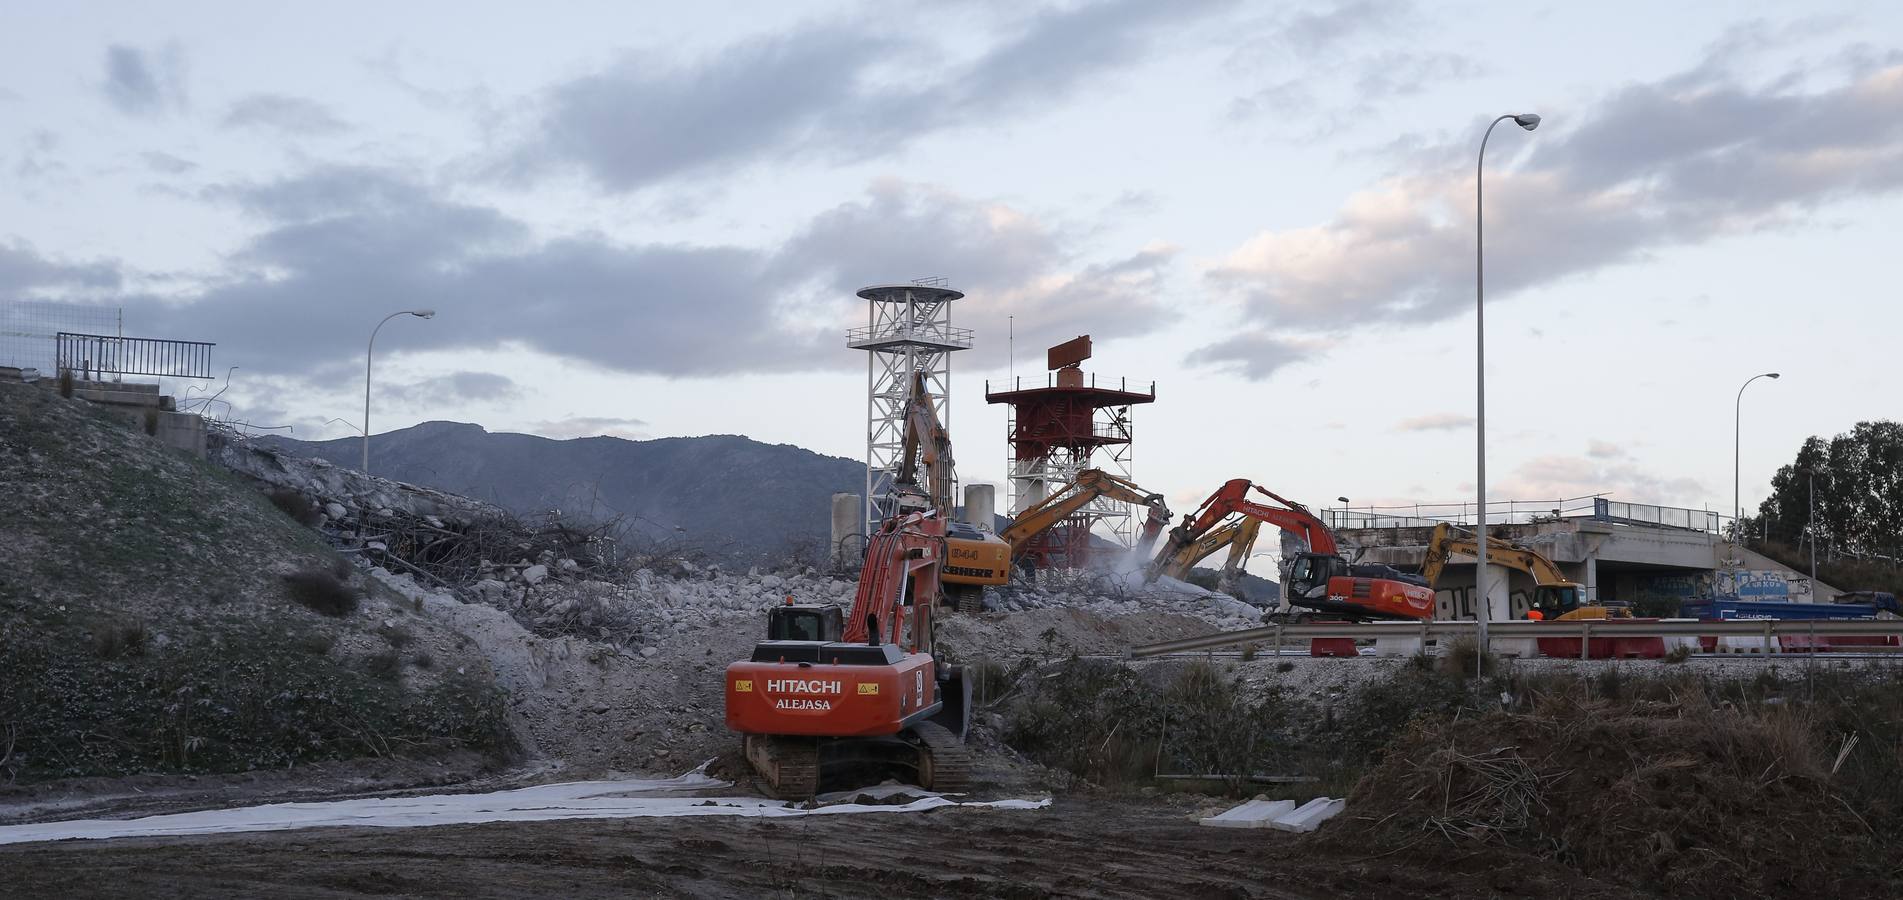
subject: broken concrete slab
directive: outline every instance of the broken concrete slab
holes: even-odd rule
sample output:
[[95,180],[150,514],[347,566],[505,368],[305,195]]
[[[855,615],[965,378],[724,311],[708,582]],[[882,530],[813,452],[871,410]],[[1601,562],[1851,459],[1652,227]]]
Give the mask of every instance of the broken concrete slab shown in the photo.
[[1341,812],[1345,805],[1345,800],[1321,797],[1312,800],[1295,810],[1273,820],[1269,826],[1281,830],[1300,833],[1312,832],[1323,822]]
[[1275,800],[1255,799],[1214,816],[1200,819],[1198,824],[1216,827],[1247,828],[1267,827],[1273,821],[1294,811],[1297,805],[1291,800]]

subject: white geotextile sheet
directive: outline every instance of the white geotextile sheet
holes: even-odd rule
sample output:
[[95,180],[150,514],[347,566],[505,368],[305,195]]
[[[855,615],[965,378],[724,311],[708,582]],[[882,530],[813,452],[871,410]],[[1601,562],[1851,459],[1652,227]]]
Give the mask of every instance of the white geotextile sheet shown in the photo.
[[[751,797],[672,796],[681,792],[730,787],[729,783],[695,773],[670,779],[572,782],[477,794],[454,794],[275,804],[114,820],[80,820],[0,826],[0,844],[77,839],[199,835],[346,826],[394,828],[513,821],[692,816],[734,816],[769,818],[866,813],[908,813],[949,806],[1001,809],[1039,809],[1049,806],[1050,799],[961,802],[911,786],[903,791],[920,798],[900,805],[838,803],[807,809],[797,804]],[[842,792],[854,797],[869,791]]]

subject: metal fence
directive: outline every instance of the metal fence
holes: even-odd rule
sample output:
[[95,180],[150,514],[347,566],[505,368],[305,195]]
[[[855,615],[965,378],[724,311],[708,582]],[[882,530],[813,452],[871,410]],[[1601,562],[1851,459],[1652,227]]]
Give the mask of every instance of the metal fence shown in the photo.
[[62,332],[75,332],[118,335],[121,331],[122,315],[119,307],[45,301],[16,300],[0,302],[0,366],[35,369],[50,377],[57,371],[56,335]]
[[133,338],[105,335],[58,332],[56,336],[55,371],[72,371],[88,379],[101,375],[133,375],[203,379],[211,379],[210,353],[214,343],[163,339]]
[[[1623,623],[1617,620],[1536,621],[1516,620],[1489,623],[1489,639],[1530,638],[1685,637],[1756,637],[1768,642],[1777,637],[1903,636],[1903,620],[1862,619],[1858,620],[1762,620],[1710,621],[1671,620]],[[1345,623],[1341,622],[1277,625],[1223,632],[1131,648],[1128,655],[1137,658],[1245,644],[1322,639],[1376,640],[1386,638],[1445,640],[1475,634],[1476,623],[1467,619],[1413,622]]]
[[[1486,505],[1489,525],[1534,523],[1561,519],[1584,518],[1620,524],[1643,524],[1725,535],[1732,526],[1733,516],[1713,511],[1609,500],[1603,494],[1553,500],[1513,500],[1491,501]],[[1403,506],[1372,506],[1323,509],[1320,516],[1333,529],[1348,529],[1430,527],[1442,522],[1470,527],[1475,519],[1475,503],[1428,503]]]

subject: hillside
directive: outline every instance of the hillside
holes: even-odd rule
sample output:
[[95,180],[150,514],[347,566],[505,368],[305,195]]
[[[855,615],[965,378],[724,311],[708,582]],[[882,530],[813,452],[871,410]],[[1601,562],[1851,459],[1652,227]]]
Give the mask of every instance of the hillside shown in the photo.
[[224,772],[371,756],[426,755],[436,749],[499,749],[509,741],[488,666],[461,636],[417,615],[404,597],[375,585],[241,478],[195,458],[166,449],[114,416],[40,386],[0,383],[0,487],[8,499],[0,524],[0,782],[145,772]]
[[[538,517],[552,508],[589,521],[625,516],[651,537],[675,535],[675,529],[717,557],[737,563],[768,561],[786,553],[794,543],[814,548],[828,539],[830,495],[863,489],[863,463],[822,455],[790,445],[770,445],[732,434],[633,441],[609,436],[559,440],[524,434],[488,432],[478,425],[437,421],[373,436],[373,472],[382,476],[488,501],[525,517]],[[272,437],[257,442],[354,469],[361,463],[361,441],[355,437],[314,443]]]

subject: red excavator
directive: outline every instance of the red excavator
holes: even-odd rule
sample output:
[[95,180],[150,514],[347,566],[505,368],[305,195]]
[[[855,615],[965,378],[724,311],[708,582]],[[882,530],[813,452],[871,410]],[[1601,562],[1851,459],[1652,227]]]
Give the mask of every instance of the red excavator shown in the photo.
[[864,568],[853,603],[842,623],[838,607],[784,606],[770,612],[768,639],[757,644],[749,659],[728,665],[725,678],[726,725],[743,736],[744,753],[769,795],[783,799],[804,799],[816,793],[823,770],[858,767],[892,771],[931,791],[958,791],[967,785],[971,756],[962,742],[969,716],[970,687],[960,668],[948,665],[934,656],[932,614],[939,600],[945,529],[935,510],[889,518],[869,541]]
[[[1149,566],[1145,577],[1149,582],[1166,573],[1180,578],[1196,561],[1216,548],[1210,538],[1224,530],[1250,531],[1237,524],[1241,520],[1256,520],[1304,537],[1309,549],[1292,560],[1284,579],[1283,599],[1289,606],[1357,621],[1373,619],[1419,620],[1432,618],[1435,610],[1435,592],[1419,580],[1383,567],[1352,565],[1339,554],[1336,541],[1324,523],[1307,508],[1244,479],[1232,479],[1206,500],[1194,513],[1186,514]],[[1248,498],[1251,491],[1264,495],[1281,506],[1270,506]]]

